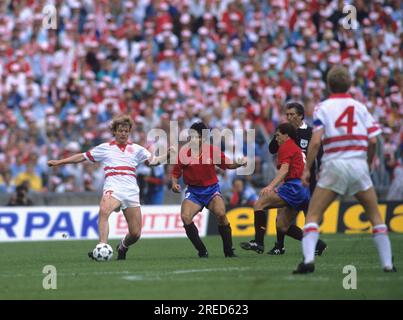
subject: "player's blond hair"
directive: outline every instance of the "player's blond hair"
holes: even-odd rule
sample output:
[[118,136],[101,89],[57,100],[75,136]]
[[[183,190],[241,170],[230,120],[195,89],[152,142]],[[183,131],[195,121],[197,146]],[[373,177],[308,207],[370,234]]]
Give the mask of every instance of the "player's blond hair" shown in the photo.
[[339,66],[335,66],[330,69],[330,70],[327,75],[327,84],[329,89],[331,93],[346,93],[350,87],[351,85],[351,80],[349,72],[345,67]]
[[119,125],[128,126],[130,130],[133,126],[133,122],[130,117],[129,115],[120,115],[113,118],[113,119],[110,127],[112,132],[115,132],[119,126]]

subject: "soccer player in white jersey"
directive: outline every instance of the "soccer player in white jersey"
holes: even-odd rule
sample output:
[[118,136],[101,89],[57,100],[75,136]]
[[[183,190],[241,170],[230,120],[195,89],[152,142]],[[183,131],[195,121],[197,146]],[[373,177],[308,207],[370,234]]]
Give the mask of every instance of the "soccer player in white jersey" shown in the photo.
[[[109,230],[108,218],[113,211],[117,211],[121,208],[128,224],[129,232],[121,241],[117,248],[118,252],[118,260],[125,260],[128,247],[139,240],[141,233],[141,213],[139,195],[139,189],[136,179],[136,167],[143,162],[150,166],[155,166],[167,161],[168,155],[163,155],[155,158],[148,150],[141,146],[128,141],[129,135],[132,128],[133,124],[129,116],[125,115],[120,115],[113,119],[111,129],[115,140],[111,142],[103,143],[84,153],[79,153],[67,158],[59,160],[48,160],[48,166],[58,166],[73,163],[79,163],[87,160],[93,163],[99,162],[104,166],[105,176],[105,180],[103,190],[103,195],[100,204],[98,227],[99,231],[99,243],[107,243]],[[88,254],[92,258],[92,251]]]
[[368,218],[373,227],[373,238],[379,254],[382,266],[385,272],[397,271],[392,262],[391,244],[389,240],[387,227],[384,222],[378,209],[377,196],[373,187],[369,171],[369,166],[372,162],[375,153],[376,141],[376,136],[382,132],[365,106],[347,94],[351,81],[348,70],[342,67],[335,67],[331,69],[327,76],[327,84],[331,94],[329,98],[318,105],[314,113],[314,132],[308,148],[306,164],[302,178],[306,185],[309,185],[310,169],[316,157],[322,141],[324,149],[324,154],[322,158],[322,165],[318,181],[309,205],[302,243],[304,261],[300,263],[294,273],[299,274],[314,272],[314,259],[315,247],[319,237],[319,223],[325,211],[338,194],[350,196],[354,195],[363,207]]

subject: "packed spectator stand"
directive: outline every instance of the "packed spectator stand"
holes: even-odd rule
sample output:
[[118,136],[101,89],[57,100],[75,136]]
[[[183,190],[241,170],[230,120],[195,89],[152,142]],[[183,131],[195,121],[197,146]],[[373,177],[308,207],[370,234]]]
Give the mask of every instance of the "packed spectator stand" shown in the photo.
[[[180,129],[188,128],[195,120],[202,120],[212,128],[256,129],[256,172],[245,178],[248,187],[261,188],[275,175],[275,159],[268,151],[268,143],[277,125],[285,120],[282,108],[287,100],[298,100],[304,103],[307,123],[311,125],[314,106],[328,96],[325,81],[327,72],[332,65],[345,65],[353,78],[352,96],[365,104],[384,129],[372,170],[376,188],[384,197],[402,199],[403,103],[402,97],[403,81],[403,3],[398,0],[351,1],[301,0],[249,0],[179,0],[175,1],[145,0],[53,0],[8,0],[0,2],[0,193],[12,193],[27,179],[32,193],[97,191],[102,188],[103,168],[90,164],[68,165],[59,169],[49,169],[46,164],[48,159],[55,159],[86,150],[98,144],[112,139],[108,122],[118,113],[130,113],[135,124],[131,140],[142,145],[150,145],[146,134],[153,128],[169,129],[170,120],[178,121]],[[170,167],[164,166],[151,172],[149,168],[139,168],[138,173],[142,183],[143,197],[149,203],[162,203],[166,191]],[[56,7],[57,29],[44,28],[44,6],[50,3]],[[346,29],[343,9],[347,3],[355,6],[358,18]],[[231,194],[233,177],[222,173],[223,193]],[[147,198],[147,190],[158,196]]]

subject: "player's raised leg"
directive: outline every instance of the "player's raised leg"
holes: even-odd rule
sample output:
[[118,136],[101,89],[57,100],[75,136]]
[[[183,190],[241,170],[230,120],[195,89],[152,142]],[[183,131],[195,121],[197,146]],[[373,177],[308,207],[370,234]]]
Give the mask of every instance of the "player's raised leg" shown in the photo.
[[358,192],[355,196],[360,203],[364,208],[366,214],[373,227],[373,238],[378,251],[381,262],[383,269],[387,272],[396,271],[396,269],[393,265],[392,256],[391,244],[388,235],[388,231],[387,227],[382,218],[380,214],[377,202],[377,196],[375,191],[373,187],[371,187],[367,190]]
[[315,250],[319,237],[319,223],[325,211],[337,195],[334,191],[317,186],[309,204],[308,213],[306,217],[306,222],[304,228],[304,235],[302,241],[302,246],[304,261],[300,263],[294,273],[308,273],[314,271],[314,262]]
[[243,242],[240,244],[243,249],[247,250],[251,250],[255,251],[260,254],[264,252],[264,237],[266,233],[267,223],[267,209],[274,208],[278,208],[285,207],[287,204],[276,192],[272,191],[272,192],[260,194],[260,195],[254,206],[254,219],[255,235],[255,239],[248,242]]
[[182,204],[181,209],[181,218],[184,224],[185,231],[187,236],[194,246],[198,252],[199,257],[208,257],[208,253],[206,248],[204,244],[200,238],[198,230],[196,226],[193,221],[193,217],[203,208],[198,204],[197,204],[192,201],[185,199]]
[[139,240],[141,235],[142,220],[141,215],[141,207],[130,207],[123,210],[124,215],[126,219],[128,226],[128,232],[124,238],[121,241],[117,247],[118,253],[117,260],[126,260],[126,255],[128,248]]
[[207,208],[216,216],[218,223],[218,229],[222,239],[223,243],[223,248],[225,257],[234,257],[236,256],[233,251],[232,242],[232,232],[231,227],[228,220],[226,216],[226,211],[225,204],[221,196],[217,195],[209,202]]

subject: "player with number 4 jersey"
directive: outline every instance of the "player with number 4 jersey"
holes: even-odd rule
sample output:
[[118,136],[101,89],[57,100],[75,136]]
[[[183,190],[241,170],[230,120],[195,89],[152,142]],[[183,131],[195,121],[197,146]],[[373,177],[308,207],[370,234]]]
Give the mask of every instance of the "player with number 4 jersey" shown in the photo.
[[391,246],[387,232],[387,228],[379,212],[377,201],[377,196],[373,187],[369,171],[369,166],[373,160],[376,144],[376,136],[380,134],[381,130],[365,106],[351,97],[347,92],[351,84],[350,76],[348,70],[342,67],[332,67],[327,76],[327,82],[331,94],[329,98],[317,106],[314,113],[314,132],[308,150],[306,164],[302,179],[305,184],[309,184],[310,169],[314,162],[321,143],[323,144],[324,153],[318,182],[310,202],[304,228],[304,236],[302,242],[304,261],[300,263],[294,273],[309,273],[314,271],[314,255],[315,247],[319,237],[319,223],[326,209],[338,194],[342,195],[355,196],[364,208],[367,216],[373,227],[374,241],[377,247],[383,269],[387,272],[396,270],[392,262]]
[[346,159],[355,158],[364,160],[366,162],[367,158],[368,144],[368,140],[380,134],[381,130],[365,106],[358,101],[353,99],[350,94],[333,94],[326,100],[317,107],[314,116],[314,131],[318,131],[319,129],[326,128],[323,133],[322,140],[324,148],[324,153],[322,161],[326,163],[333,159]]

